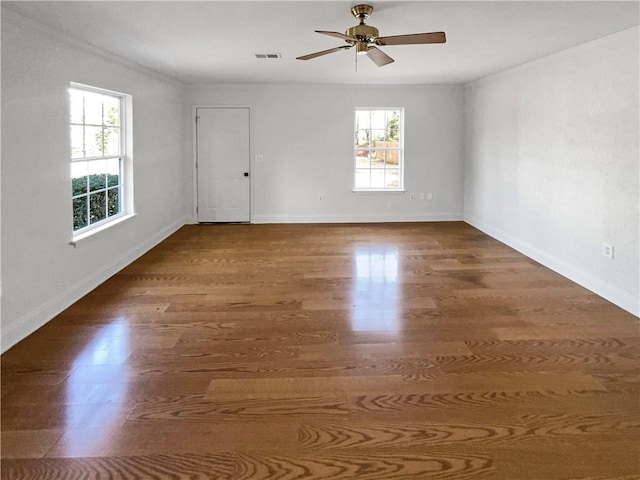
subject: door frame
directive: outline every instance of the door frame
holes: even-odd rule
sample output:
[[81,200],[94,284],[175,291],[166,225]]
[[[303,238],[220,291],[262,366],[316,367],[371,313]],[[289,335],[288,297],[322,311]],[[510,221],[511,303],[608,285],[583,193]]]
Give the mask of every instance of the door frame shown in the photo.
[[194,224],[199,224],[197,208],[198,204],[198,183],[197,156],[198,152],[197,133],[197,122],[196,118],[198,109],[248,109],[249,113],[249,210],[249,223],[253,223],[253,217],[254,207],[253,203],[254,195],[254,183],[252,180],[253,175],[252,160],[254,158],[253,133],[253,111],[250,105],[199,104],[201,105],[192,105],[191,119],[192,131],[192,215]]

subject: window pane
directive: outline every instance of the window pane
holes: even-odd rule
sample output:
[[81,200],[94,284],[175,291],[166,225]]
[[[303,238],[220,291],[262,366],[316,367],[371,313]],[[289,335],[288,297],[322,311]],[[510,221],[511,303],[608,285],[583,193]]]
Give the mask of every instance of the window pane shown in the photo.
[[357,169],[355,177],[355,188],[369,188],[370,184],[370,169]]
[[108,190],[108,216],[112,216],[117,214],[120,212],[119,193],[119,188],[113,188]]
[[90,92],[84,92],[85,116],[85,123],[93,125],[102,125],[102,95],[96,93]]
[[90,200],[90,223],[92,224],[102,220],[106,218],[106,199],[105,190],[100,192],[94,193],[89,196]]
[[71,126],[71,146],[72,158],[84,158],[84,140],[83,142],[84,135],[82,126]]
[[107,186],[112,187],[116,186],[120,184],[120,159],[108,159],[107,162]]
[[382,151],[376,150],[371,152],[371,168],[375,168],[382,169],[385,167],[384,161],[385,157],[385,151]]
[[102,127],[85,126],[85,157],[93,157],[102,156],[102,142],[103,136],[102,131]]
[[395,111],[390,111],[392,112],[388,112],[386,128],[385,137],[386,142],[399,142],[399,112]]
[[74,231],[87,226],[87,197],[86,196],[73,199],[73,229]]
[[115,126],[120,126],[120,99],[113,97],[105,96],[103,98],[104,120],[103,118],[104,125]]
[[370,131],[368,130],[356,130],[355,142],[357,146],[364,146],[362,145],[368,146],[369,144],[370,135]]
[[383,188],[385,184],[385,169],[371,169],[371,177],[370,184],[371,188]]
[[385,128],[385,110],[375,110],[371,112],[371,129],[384,130]]
[[104,155],[116,155],[120,154],[120,129],[116,127],[110,128],[105,128],[103,133],[104,149]]
[[106,160],[89,161],[89,187],[90,191],[93,191],[106,188]]
[[355,129],[366,129],[370,128],[370,111],[366,110],[357,110],[356,113],[356,120]]
[[400,155],[400,151],[398,150],[388,150],[387,152],[386,150],[386,155],[385,159],[387,165],[398,166],[399,164]]
[[93,174],[89,176],[89,181],[90,191],[96,191],[94,190],[104,189],[106,186],[106,177],[104,173],[102,174]]
[[373,141],[371,142],[373,147],[376,148],[384,148],[385,146],[384,140],[385,136],[384,130],[372,130],[372,137]]
[[69,89],[70,101],[70,122],[79,124],[83,123],[83,92],[75,89]]
[[364,152],[360,151],[361,152],[356,152],[356,168],[367,168],[367,170],[370,166],[370,160],[368,154],[368,152]]
[[87,162],[82,161],[78,162],[73,162],[71,166],[72,188],[72,195],[75,196],[85,193],[87,193],[88,169]]
[[385,172],[385,188],[399,188],[400,184],[399,183],[399,168],[387,168]]

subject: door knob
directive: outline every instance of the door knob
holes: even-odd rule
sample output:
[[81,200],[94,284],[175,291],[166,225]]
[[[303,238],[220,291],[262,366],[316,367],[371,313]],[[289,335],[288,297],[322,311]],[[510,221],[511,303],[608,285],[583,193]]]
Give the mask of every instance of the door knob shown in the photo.
[[244,176],[247,177],[249,176],[249,173],[248,172],[244,172]]

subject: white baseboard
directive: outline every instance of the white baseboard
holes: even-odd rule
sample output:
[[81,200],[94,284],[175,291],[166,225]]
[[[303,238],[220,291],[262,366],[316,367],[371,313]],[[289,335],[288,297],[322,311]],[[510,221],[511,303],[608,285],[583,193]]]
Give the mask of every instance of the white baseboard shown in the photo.
[[462,221],[462,213],[446,213],[403,213],[373,214],[337,214],[333,213],[325,214],[287,214],[265,215],[253,215],[252,223],[260,224],[271,223],[366,223],[399,222],[418,222],[441,221]]
[[636,316],[640,316],[640,300],[629,293],[622,290],[615,286],[601,280],[584,271],[578,266],[570,264],[559,258],[539,249],[527,242],[515,237],[499,228],[489,224],[476,217],[465,215],[463,220],[494,238],[511,247],[548,268],[582,286]]
[[60,295],[36,307],[7,326],[2,328],[1,343],[1,349],[2,353],[44,325],[60,313],[106,280],[141,256],[184,225],[184,221],[180,219],[139,244],[125,253],[118,259],[100,271],[89,277],[84,278],[66,290]]

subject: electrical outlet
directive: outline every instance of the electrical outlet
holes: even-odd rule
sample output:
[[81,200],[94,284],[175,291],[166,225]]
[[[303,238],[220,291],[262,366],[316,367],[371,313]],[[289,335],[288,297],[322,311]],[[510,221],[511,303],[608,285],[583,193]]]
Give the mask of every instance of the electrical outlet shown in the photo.
[[412,200],[415,200],[415,195],[414,193],[410,193],[409,197],[411,201]]
[[255,158],[255,162],[258,163],[263,163],[264,159],[263,155],[256,155]]
[[610,244],[603,244],[603,248],[602,252],[603,256],[608,257],[606,258],[613,259],[614,257],[614,246]]
[[318,201],[322,201],[323,200],[323,196],[324,195],[320,194],[318,196]]

